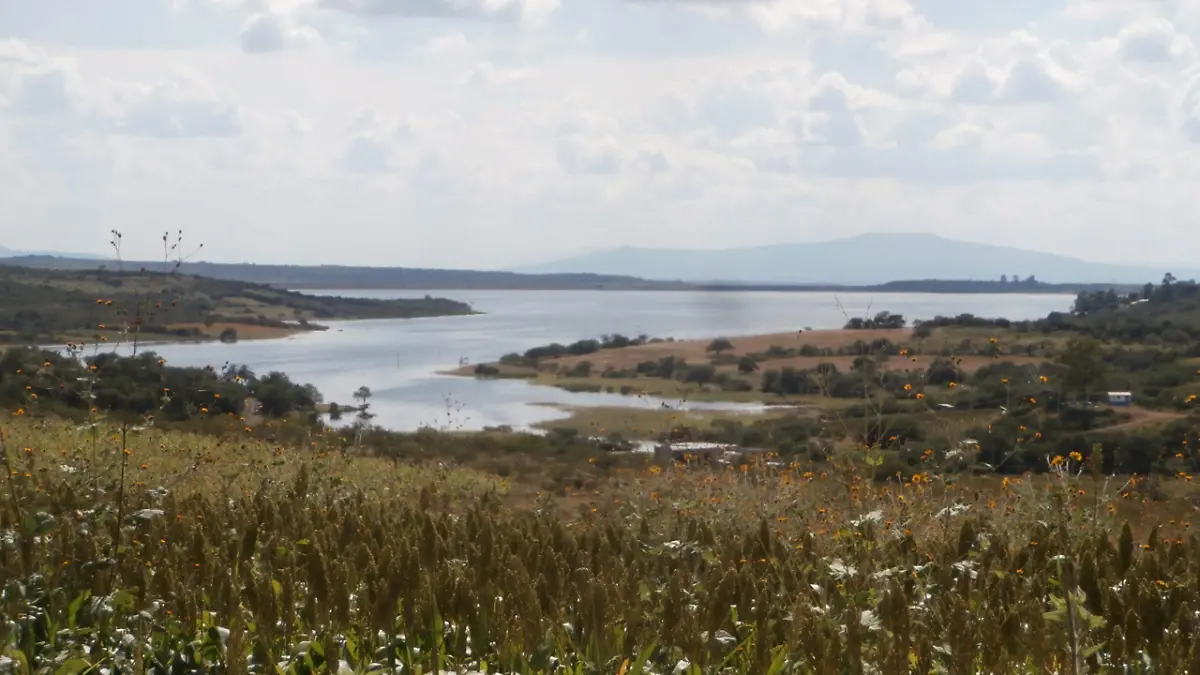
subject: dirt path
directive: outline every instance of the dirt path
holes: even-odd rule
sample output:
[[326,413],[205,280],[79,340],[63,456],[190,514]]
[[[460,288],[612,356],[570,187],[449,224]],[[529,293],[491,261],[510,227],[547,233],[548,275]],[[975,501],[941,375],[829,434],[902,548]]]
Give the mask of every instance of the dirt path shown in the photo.
[[1151,410],[1139,407],[1130,407],[1126,412],[1132,416],[1131,420],[1096,430],[1105,432],[1112,431],[1127,431],[1157,424],[1185,418],[1187,414],[1178,412]]
[[243,407],[242,416],[245,420],[245,425],[249,427],[257,427],[265,420],[259,411],[260,403],[255,397],[247,397],[244,402]]

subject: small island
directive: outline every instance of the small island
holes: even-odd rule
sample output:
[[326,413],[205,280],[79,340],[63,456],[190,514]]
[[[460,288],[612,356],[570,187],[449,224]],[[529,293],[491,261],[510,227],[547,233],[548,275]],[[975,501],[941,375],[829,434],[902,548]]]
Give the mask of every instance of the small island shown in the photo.
[[322,322],[345,320],[419,318],[476,314],[467,303],[426,295],[420,298],[375,299],[311,295],[253,283],[154,271],[56,270],[0,266],[0,344],[43,344],[57,342],[107,341],[136,335],[139,341],[219,340],[230,343],[241,339],[268,339],[328,328]]

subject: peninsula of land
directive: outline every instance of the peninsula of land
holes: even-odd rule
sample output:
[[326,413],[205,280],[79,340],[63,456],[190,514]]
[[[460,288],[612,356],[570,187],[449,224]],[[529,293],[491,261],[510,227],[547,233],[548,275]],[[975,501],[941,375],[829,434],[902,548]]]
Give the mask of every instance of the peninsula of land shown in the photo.
[[35,344],[104,341],[136,337],[140,341],[226,340],[275,338],[327,328],[323,322],[343,320],[413,318],[473,314],[474,310],[466,303],[427,295],[420,298],[384,300],[308,294],[252,283],[144,270],[134,272],[37,269],[0,264],[0,344]]

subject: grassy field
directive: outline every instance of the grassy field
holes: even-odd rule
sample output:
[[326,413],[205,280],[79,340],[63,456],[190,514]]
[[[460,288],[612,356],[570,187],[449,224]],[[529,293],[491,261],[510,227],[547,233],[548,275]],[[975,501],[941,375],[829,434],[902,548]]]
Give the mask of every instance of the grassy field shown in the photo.
[[219,437],[143,430],[121,445],[118,430],[12,417],[0,423],[7,477],[0,501],[0,615],[0,668],[13,672],[558,673],[977,673],[1190,672],[1200,660],[1200,541],[1194,532],[1195,494],[1188,480],[1108,477],[1068,456],[1046,477],[957,477],[941,474],[936,465],[904,482],[871,483],[852,460],[815,467],[751,464],[716,469],[682,465],[583,463],[590,487],[545,492],[537,481],[511,481],[475,468],[342,454],[317,435],[305,445],[280,446],[234,433]]
[[[625,391],[632,400],[654,392],[668,401],[727,395],[763,398],[763,391],[723,391],[684,380],[756,353],[762,371],[738,375],[776,381],[770,397],[795,404],[758,415],[676,410],[649,400],[640,408],[584,408],[545,426],[548,434],[395,432],[363,427],[331,431],[300,398],[268,418],[250,419],[237,396],[286,402],[306,392],[229,372],[225,379],[172,369],[152,359],[66,365],[53,354],[8,352],[0,385],[18,407],[0,416],[0,618],[0,673],[71,675],[146,673],[645,675],[787,675],[837,673],[1200,673],[1200,502],[1193,475],[1200,472],[1199,377],[1178,334],[1141,336],[1118,309],[1081,329],[1124,331],[1106,342],[993,327],[939,327],[926,337],[894,331],[833,331],[739,339],[712,364],[705,341],[607,348],[584,356],[543,359],[519,355],[493,373],[571,388]],[[711,439],[766,450],[714,463],[688,456],[676,463],[591,438]],[[814,372],[801,388],[793,371],[773,370],[795,358],[844,359],[859,339],[880,341],[847,372]],[[1137,386],[1140,405],[1118,411],[1089,403],[1102,375]],[[568,375],[583,361],[605,358],[625,375],[605,377]],[[662,377],[640,376],[664,356],[682,356],[696,363]],[[193,393],[194,406],[167,406]]]

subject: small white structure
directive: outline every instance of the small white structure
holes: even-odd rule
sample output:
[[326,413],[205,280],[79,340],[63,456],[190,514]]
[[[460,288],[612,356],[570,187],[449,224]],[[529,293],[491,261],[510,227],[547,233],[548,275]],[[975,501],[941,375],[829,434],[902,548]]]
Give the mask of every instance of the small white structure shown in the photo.
[[1108,394],[1108,401],[1110,406],[1128,406],[1132,405],[1132,393],[1127,391],[1110,391]]

